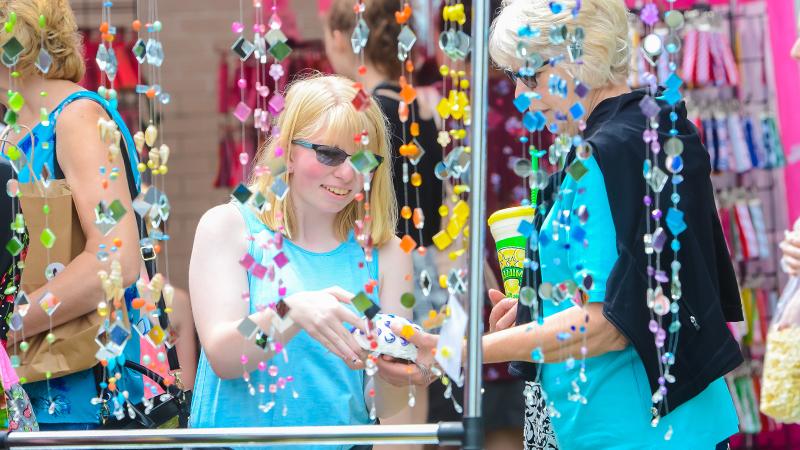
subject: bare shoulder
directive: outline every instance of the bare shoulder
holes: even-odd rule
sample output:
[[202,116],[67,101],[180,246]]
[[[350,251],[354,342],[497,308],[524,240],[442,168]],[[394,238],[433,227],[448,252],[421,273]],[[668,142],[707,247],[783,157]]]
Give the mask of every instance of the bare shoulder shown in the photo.
[[245,242],[246,226],[244,218],[235,205],[228,203],[213,207],[204,213],[200,219],[197,228],[195,236],[195,245],[199,242],[207,242],[216,244],[222,242],[229,242],[233,244],[240,243],[243,247]]
[[57,132],[62,130],[80,134],[92,132],[96,134],[97,126],[97,120],[100,118],[108,118],[108,115],[102,106],[97,102],[87,99],[80,99],[70,103],[63,108],[59,116],[56,125]]
[[379,260],[379,265],[381,274],[387,274],[397,273],[403,275],[407,272],[410,272],[411,262],[411,255],[405,252],[400,245],[401,239],[394,235],[390,240],[382,245],[378,248]]

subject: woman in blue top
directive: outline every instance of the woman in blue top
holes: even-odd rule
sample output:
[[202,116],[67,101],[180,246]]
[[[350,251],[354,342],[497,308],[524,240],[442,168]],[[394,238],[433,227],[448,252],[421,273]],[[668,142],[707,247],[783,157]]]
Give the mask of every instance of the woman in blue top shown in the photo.
[[[743,361],[725,322],[742,320],[737,286],[714,205],[708,156],[680,101],[672,108],[662,100],[648,104],[644,90],[630,90],[627,84],[631,46],[628,36],[628,14],[620,0],[560,1],[530,0],[507,2],[494,23],[489,47],[493,60],[512,74],[522,109],[557,126],[571,148],[565,155],[565,169],[552,177],[553,188],[541,191],[536,223],[538,232],[532,242],[538,266],[531,265],[530,276],[541,277],[541,287],[553,286],[553,293],[539,289],[541,322],[525,307],[497,292],[489,293],[496,305],[490,319],[491,333],[483,338],[485,362],[518,361],[511,367],[528,381],[540,381],[544,394],[531,383],[525,395],[546,395],[555,435],[554,440],[542,435],[536,421],[543,411],[526,410],[525,449],[651,449],[655,448],[702,449],[726,448],[728,438],[738,431],[738,419],[723,376]],[[650,276],[643,239],[650,217],[660,217],[659,204],[647,200],[642,170],[648,149],[641,136],[651,127],[641,105],[657,117],[659,142],[664,145],[674,124],[682,148],[683,180],[678,186],[680,213],[664,209],[662,221],[669,243],[680,233],[679,241],[652,255],[667,270],[677,247],[682,294],[656,276],[653,282],[674,298],[666,310],[665,323],[680,318],[675,359],[669,374],[661,374],[646,293]],[[419,333],[410,339],[425,349],[435,343],[435,337]],[[672,188],[660,190],[660,205],[671,205]],[[582,130],[587,152],[576,150],[578,132]],[[561,284],[569,294],[558,303],[556,290]],[[664,150],[657,156],[660,167],[665,167]],[[582,51],[582,63],[571,62]],[[519,71],[532,63],[533,72]],[[578,83],[591,89],[581,93]],[[580,101],[585,111],[573,106]]]
[[[207,211],[198,224],[190,266],[190,296],[202,352],[195,383],[191,415],[192,427],[217,427],[372,424],[368,405],[371,388],[366,386],[364,369],[363,352],[348,329],[365,325],[350,302],[355,293],[363,292],[385,312],[411,314],[399,305],[400,294],[411,291],[411,258],[400,247],[394,233],[396,216],[389,164],[382,160],[390,153],[383,117],[377,103],[371,102],[361,111],[352,103],[358,91],[350,80],[333,76],[319,76],[294,82],[287,92],[285,107],[277,121],[279,131],[260,153],[249,189],[254,197],[237,195],[237,199]],[[378,417],[388,417],[407,404],[407,388],[395,388],[382,380],[379,373],[375,383]],[[354,169],[359,150],[373,153],[379,164],[370,174],[369,216],[362,217],[365,174]],[[281,305],[289,307],[286,315],[294,324],[281,332]],[[373,248],[370,259],[357,239],[368,238]],[[266,205],[258,208],[258,194],[266,196]],[[257,328],[271,338],[259,341]],[[368,236],[362,236],[361,224],[368,224]],[[364,131],[369,139],[355,144]],[[278,197],[285,183],[289,191]]]
[[[13,79],[13,88],[25,100],[21,108],[15,103],[17,129],[12,129],[7,137],[25,153],[38,178],[46,165],[52,179],[58,165],[72,191],[72,196],[86,240],[85,250],[71,261],[58,261],[66,266],[57,276],[28,295],[34,303],[48,291],[62,302],[51,321],[42,308],[32,307],[24,318],[25,336],[32,336],[94,311],[105,296],[98,274],[109,265],[97,257],[100,247],[111,248],[116,237],[124,243],[115,253],[121,262],[123,286],[131,286],[139,276],[141,261],[139,253],[137,224],[132,213],[126,214],[107,236],[95,224],[95,208],[99,202],[117,198],[127,211],[132,211],[132,201],[127,180],[130,175],[138,188],[138,172],[128,174],[120,156],[109,162],[109,146],[100,139],[97,125],[99,119],[113,119],[121,133],[132,164],[137,162],[132,138],[114,106],[95,93],[83,90],[78,84],[85,71],[79,35],[73,14],[66,0],[0,0],[0,24],[8,21],[12,11],[17,17],[11,32],[0,31],[0,47],[9,52],[14,46],[4,46],[14,38],[21,46],[14,68],[20,76]],[[99,393],[93,370],[89,370],[50,380],[50,393],[44,382],[26,384],[42,430],[95,428],[101,422],[100,407],[89,402]],[[131,401],[138,402],[142,395],[141,376],[126,373],[121,386],[128,390]],[[0,102],[9,110],[10,68],[0,63]],[[119,167],[120,179],[103,188],[104,178],[100,167]],[[125,350],[127,358],[138,362],[138,339],[131,339]],[[44,75],[36,64],[40,57],[40,49],[45,50],[52,60]],[[29,182],[28,169],[19,172],[20,183]],[[31,138],[26,129],[32,129],[36,148],[31,150]],[[40,123],[42,108],[48,113],[47,120]],[[41,245],[37,236],[31,245]],[[39,23],[43,15],[44,27]],[[129,299],[133,292],[126,292]]]

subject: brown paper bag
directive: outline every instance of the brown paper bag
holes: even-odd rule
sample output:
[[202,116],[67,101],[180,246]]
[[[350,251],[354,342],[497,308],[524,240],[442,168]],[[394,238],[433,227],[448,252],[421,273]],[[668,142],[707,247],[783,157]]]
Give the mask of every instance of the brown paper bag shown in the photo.
[[[70,186],[63,179],[51,181],[46,189],[40,183],[20,183],[20,202],[31,242],[28,250],[21,282],[23,291],[31,293],[48,282],[44,271],[49,263],[58,262],[66,266],[84,249],[86,240],[72,199]],[[48,371],[55,378],[78,372],[92,367],[97,364],[95,338],[104,319],[93,311],[83,316],[53,328],[56,340],[48,345],[45,332],[26,338],[30,348],[24,352],[17,348],[15,352],[22,360],[16,371],[27,382],[42,381]],[[48,250],[41,243],[40,236],[46,225],[51,229],[56,237],[53,247]],[[46,219],[43,211],[46,196],[50,212]],[[38,298],[31,298],[31,307],[38,308]]]

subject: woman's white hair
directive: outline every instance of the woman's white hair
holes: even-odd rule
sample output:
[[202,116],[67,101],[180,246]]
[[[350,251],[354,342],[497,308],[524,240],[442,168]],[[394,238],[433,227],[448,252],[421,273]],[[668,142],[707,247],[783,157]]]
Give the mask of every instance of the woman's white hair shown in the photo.
[[[579,14],[574,18],[572,12],[577,0],[563,0],[559,2],[563,9],[557,15],[551,11],[550,0],[504,0],[501,11],[492,24],[489,45],[490,54],[495,63],[502,67],[517,70],[525,64],[524,60],[517,56],[518,43],[522,42],[529,54],[538,53],[546,64],[549,59],[560,56],[564,57],[559,64],[584,84],[594,88],[601,88],[607,85],[625,83],[629,74],[631,51],[628,23],[628,13],[623,0],[582,0]],[[571,61],[568,55],[569,38],[562,44],[553,44],[549,38],[550,30],[564,24],[570,34],[579,26],[584,32],[582,64],[577,64]],[[533,36],[519,38],[518,31],[527,27],[534,31]]]

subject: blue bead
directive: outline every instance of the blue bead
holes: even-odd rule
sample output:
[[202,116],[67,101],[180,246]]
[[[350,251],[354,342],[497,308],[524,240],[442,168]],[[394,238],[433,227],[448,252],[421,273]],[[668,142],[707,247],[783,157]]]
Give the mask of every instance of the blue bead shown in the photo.
[[523,143],[527,143],[528,141],[528,137],[526,136],[521,136],[519,139],[520,142]]
[[677,136],[678,134],[678,130],[673,128],[673,129],[670,130],[669,133],[671,136]]
[[530,205],[530,200],[526,198],[523,198],[521,202],[521,206],[526,206]]
[[671,196],[671,201],[676,204],[680,202],[681,197],[680,196],[678,193],[673,193]]
[[673,239],[671,243],[671,249],[674,251],[679,251],[681,247],[679,240],[675,239]]
[[672,111],[669,116],[671,121],[673,122],[677,121],[678,118],[678,114],[674,111]]
[[113,7],[113,2],[111,1],[106,1],[103,3],[103,7],[109,8]]

